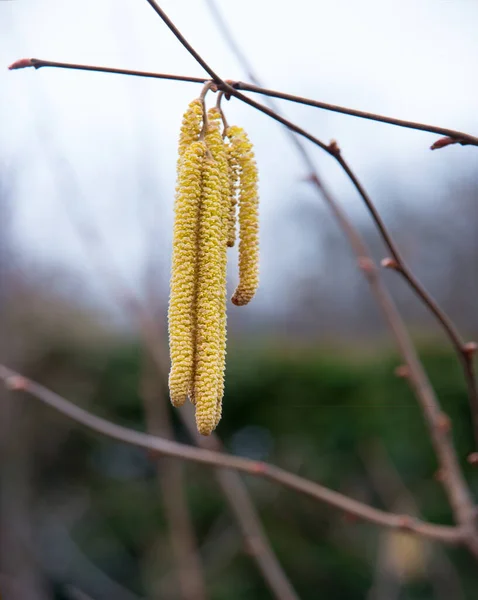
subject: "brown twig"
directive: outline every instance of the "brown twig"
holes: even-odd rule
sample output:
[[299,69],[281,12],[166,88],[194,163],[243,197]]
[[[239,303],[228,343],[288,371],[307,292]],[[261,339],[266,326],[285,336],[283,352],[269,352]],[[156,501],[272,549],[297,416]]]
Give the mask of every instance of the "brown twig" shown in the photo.
[[[340,150],[335,142],[328,145],[269,108],[239,93],[236,89],[220,78],[210,66],[189,43],[165,13],[155,0],[146,0],[154,9],[163,21],[185,48],[209,74],[216,84],[224,91],[232,95],[281,123],[293,131],[308,139],[335,158],[351,181],[366,205],[381,235],[397,264],[397,268],[413,290],[435,316],[446,332],[459,356],[464,372],[467,386],[476,440],[478,444],[478,390],[475,378],[472,353],[466,352],[464,344],[452,323],[445,313],[439,307],[432,297],[418,281],[407,267],[368,194],[349,165],[342,156]],[[458,138],[463,138],[462,134],[458,132]],[[445,135],[451,135],[448,130]]]
[[129,429],[97,416],[79,407],[57,394],[23,376],[4,365],[0,365],[0,379],[10,391],[22,391],[27,393],[76,422],[98,433],[127,444],[143,448],[165,456],[169,456],[210,466],[231,469],[270,480],[371,523],[398,530],[404,530],[448,544],[462,544],[466,542],[465,533],[461,527],[438,525],[415,519],[409,516],[390,513],[373,507],[267,463],[194,447]]
[[[257,563],[271,591],[278,600],[298,600],[298,596],[282,568],[270,544],[254,505],[243,483],[237,473],[223,468],[215,470],[216,478],[233,513],[235,520],[239,527],[246,549]],[[183,420],[195,442],[201,448],[225,452],[218,438],[206,438],[197,433],[193,412],[187,406],[186,418]]]
[[[207,596],[204,579],[184,486],[183,466],[180,461],[169,458],[159,458],[156,467],[156,473],[162,496],[171,546],[175,558],[176,580],[184,600],[205,600]],[[173,431],[168,409],[169,401],[161,387],[153,361],[146,347],[144,360],[141,384],[141,394],[144,406],[148,433],[152,435],[157,435],[170,440],[174,439]],[[161,598],[160,594],[154,593],[154,597]]]
[[[474,523],[474,509],[469,492],[459,466],[449,433],[449,423],[441,411],[427,378],[405,331],[399,330],[397,338],[404,355],[407,359],[410,380],[420,400],[424,412],[439,461],[445,475],[443,482],[458,521],[465,530],[468,546],[478,556],[476,529]],[[191,46],[154,0],[147,0],[182,44],[208,73],[220,89],[234,96],[286,126],[291,130],[305,137],[326,151],[338,161],[364,200],[382,234],[389,235],[384,228],[380,230],[381,222],[376,220],[375,209],[362,186],[341,155],[338,146],[334,144],[326,145],[306,131],[280,116],[270,109],[254,101],[240,93],[228,82],[223,81]],[[414,284],[414,280],[407,278],[410,284],[433,312],[430,296],[422,288]],[[434,133],[450,133],[457,137],[465,139],[460,132],[438,131],[434,128]],[[465,368],[473,375],[471,359]],[[443,325],[443,315],[434,313]],[[366,264],[367,271],[372,271],[370,264]],[[403,124],[398,121],[390,124]],[[472,138],[474,144],[477,138]],[[388,246],[392,252],[393,247]],[[467,354],[472,355],[468,349]],[[354,116],[366,116],[357,114]],[[400,261],[396,261],[400,267]]]
[[385,244],[393,257],[382,260],[382,265],[399,273],[419,298],[435,317],[444,330],[451,342],[461,362],[467,387],[476,445],[478,445],[478,390],[474,371],[473,356],[477,346],[473,342],[465,343],[451,320],[439,306],[431,295],[418,280],[406,264],[398,248],[393,240],[371,198],[349,165],[339,152],[334,156],[355,187],[366,206]]
[[[388,455],[385,446],[377,441],[359,447],[359,452],[368,475],[373,486],[385,505],[390,510],[404,509],[417,516],[420,516],[420,511],[413,495],[404,482],[395,466]],[[426,564],[428,575],[436,592],[437,598],[452,598],[456,600],[461,600],[465,597],[458,573],[454,565],[442,548],[434,547],[430,559]]]
[[[228,80],[225,86],[220,78],[216,75],[218,88],[231,93],[227,86],[231,86],[236,91],[242,90],[263,95],[272,98],[276,98],[314,107],[329,111],[405,128],[446,136],[438,140],[430,147],[433,150],[453,144],[478,146],[478,137],[456,130],[418,122],[403,120],[323,102],[262,87],[258,82],[250,83],[239,81],[232,81]],[[61,68],[149,78],[196,83],[205,83],[210,77],[203,78],[137,70],[70,63],[33,58],[27,58],[16,61],[9,66],[10,71],[31,67],[38,69],[45,67]],[[254,81],[250,71],[248,71],[249,78]]]
[[[91,220],[78,210],[78,204],[84,208],[85,202],[76,203],[75,207],[68,205],[70,218],[93,261],[117,300],[138,322],[141,336],[162,381],[167,381],[167,368],[168,358],[164,352],[157,326],[153,315],[140,301],[136,294],[127,284],[110,256],[110,260],[105,260],[105,248],[102,240]],[[279,589],[280,585],[288,580],[275,556],[257,516],[255,520],[248,517],[254,507],[246,488],[239,475],[231,472],[228,479],[218,478],[219,482],[228,503],[231,504],[233,493],[229,486],[229,481],[233,481],[234,490],[241,489],[240,493],[236,494],[235,503],[231,508],[235,517],[238,504],[244,505],[244,513],[238,519],[238,524],[244,538],[252,535],[258,542],[255,546],[256,551],[252,556],[265,580],[269,583],[271,590]],[[288,583],[283,586],[281,594],[277,596],[278,600],[292,600],[298,596],[291,596],[292,585]],[[61,157],[62,170],[74,181],[74,172],[68,160]],[[187,428],[190,422],[184,410],[180,410],[179,415]],[[220,443],[214,434],[210,438],[219,449]],[[43,135],[44,143],[49,139]],[[263,558],[262,551],[267,553]]]
[[[293,141],[309,168],[311,180],[321,192],[334,213],[355,251],[360,267],[369,281],[375,296],[393,333],[401,353],[405,360],[408,368],[409,380],[420,403],[440,466],[446,474],[442,482],[457,521],[465,528],[470,551],[478,558],[478,533],[475,521],[475,510],[469,489],[463,476],[450,435],[450,426],[443,427],[445,421],[449,424],[449,420],[442,412],[434,392],[402,320],[390,296],[379,280],[375,265],[368,255],[367,249],[360,236],[325,187],[314,170],[313,163],[306,150],[296,137],[292,136]],[[318,140],[312,140],[337,160],[354,185],[366,204],[395,259],[399,263],[400,256],[369,196],[341,154],[340,150],[334,141],[328,147]],[[430,301],[429,297],[413,276],[408,271],[409,281],[417,284],[416,291],[420,290],[422,300]],[[288,121],[275,113],[275,118],[287,125]],[[299,131],[295,128],[289,128],[303,136],[303,130]],[[184,44],[182,37],[177,37],[188,49],[190,44]],[[310,140],[312,136],[304,135]]]

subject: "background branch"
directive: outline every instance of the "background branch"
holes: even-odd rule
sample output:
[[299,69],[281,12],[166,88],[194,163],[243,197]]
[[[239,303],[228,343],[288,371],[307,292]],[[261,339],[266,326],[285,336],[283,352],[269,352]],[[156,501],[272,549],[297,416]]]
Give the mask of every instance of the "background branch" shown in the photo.
[[157,452],[162,455],[174,457],[211,466],[228,468],[271,480],[317,500],[323,502],[366,521],[393,529],[404,530],[449,544],[458,544],[466,542],[462,528],[431,524],[405,515],[392,514],[370,506],[277,467],[266,463],[194,447],[126,428],[99,417],[77,406],[55,393],[23,376],[4,365],[0,365],[0,378],[10,391],[24,391],[73,420],[96,432],[121,442]]
[[[435,394],[402,319],[390,295],[382,282],[375,264],[360,234],[340,207],[317,173],[313,161],[301,140],[287,128],[289,138],[301,157],[309,173],[308,177],[325,200],[347,238],[357,258],[358,265],[368,282],[372,293],[394,337],[400,352],[407,366],[408,379],[422,408],[424,415],[439,462],[446,475],[443,484],[450,500],[453,512],[458,521],[466,526],[474,553],[477,557],[478,534],[475,526],[473,502],[459,464],[449,433],[449,426],[442,426],[450,423],[441,411]],[[386,228],[367,193],[339,152],[334,155],[364,200],[387,243],[395,252],[394,257],[400,257]],[[206,0],[226,41],[243,65],[250,79],[260,85],[260,81],[242,52],[239,48],[213,0]],[[426,293],[421,287],[421,298],[426,302],[430,301]],[[470,386],[470,399],[473,403],[473,390]],[[276,111],[276,106],[272,102],[271,109]],[[469,374],[469,370],[464,371]]]

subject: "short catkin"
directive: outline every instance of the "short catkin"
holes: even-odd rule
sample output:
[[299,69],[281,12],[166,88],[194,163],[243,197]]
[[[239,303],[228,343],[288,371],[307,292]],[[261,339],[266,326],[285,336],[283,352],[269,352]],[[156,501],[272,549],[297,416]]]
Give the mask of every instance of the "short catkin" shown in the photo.
[[242,306],[250,302],[256,292],[259,282],[259,219],[258,208],[259,204],[258,191],[258,173],[251,142],[243,129],[236,126],[232,126],[227,129],[226,134],[230,143],[230,153],[234,158],[239,166],[239,283],[231,300],[236,306]]

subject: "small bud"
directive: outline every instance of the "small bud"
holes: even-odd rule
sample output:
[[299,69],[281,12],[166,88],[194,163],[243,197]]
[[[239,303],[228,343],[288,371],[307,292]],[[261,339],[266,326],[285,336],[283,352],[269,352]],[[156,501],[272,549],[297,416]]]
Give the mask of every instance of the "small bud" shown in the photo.
[[472,452],[474,453],[470,453],[467,458],[468,463],[473,466],[478,466],[478,452]]
[[10,70],[15,70],[34,66],[32,59],[26,58],[15,61],[7,68]]
[[444,434],[449,433],[449,432],[451,428],[451,423],[450,419],[446,414],[442,412],[437,418],[436,422],[436,426],[439,431]]
[[441,469],[437,469],[435,473],[434,474],[434,479],[438,482],[443,482],[445,478],[444,471]]
[[406,531],[407,530],[409,531],[413,529],[413,520],[410,516],[406,515],[403,515],[399,517],[399,528]]
[[372,259],[368,257],[364,256],[360,256],[357,260],[358,265],[360,269],[366,273],[373,273],[375,266],[375,265]]
[[7,378],[5,382],[5,386],[12,391],[21,391],[27,389],[28,383],[26,379],[18,375],[14,375]]
[[329,150],[335,155],[339,155],[341,151],[336,140],[331,140],[328,146]]
[[399,269],[399,266],[396,260],[392,258],[388,257],[387,257],[383,259],[382,258],[381,263],[380,263],[382,267],[397,270]]
[[400,366],[396,367],[394,373],[397,377],[405,379],[409,377],[410,373],[409,367],[406,365],[398,365]]
[[464,344],[462,349],[465,354],[470,358],[475,354],[478,349],[478,345],[475,341],[471,341]]

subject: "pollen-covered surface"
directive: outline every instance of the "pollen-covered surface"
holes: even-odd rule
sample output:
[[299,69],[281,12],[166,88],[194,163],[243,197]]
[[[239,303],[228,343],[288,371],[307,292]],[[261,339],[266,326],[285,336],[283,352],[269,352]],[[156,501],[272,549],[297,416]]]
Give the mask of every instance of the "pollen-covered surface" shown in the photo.
[[239,166],[239,283],[231,300],[235,305],[240,306],[247,304],[254,296],[259,283],[259,222],[258,173],[252,145],[243,129],[236,126],[230,126],[226,133],[230,141],[230,154],[233,155]]
[[231,144],[227,144],[226,148],[228,165],[229,185],[229,205],[228,228],[228,236],[227,243],[228,247],[232,247],[235,245],[236,237],[236,214],[237,198],[240,166],[237,159],[237,150],[235,146]]
[[181,159],[187,149],[193,142],[198,141],[202,126],[203,118],[203,105],[201,99],[197,98],[191,102],[183,116],[180,133],[179,142],[179,149],[178,170],[181,163]]
[[169,312],[169,336],[171,363],[169,382],[170,395],[172,404],[178,407],[184,403],[193,384],[194,373],[196,308],[195,304],[197,273],[197,249],[199,226],[199,213],[202,190],[202,174],[207,150],[204,142],[198,141],[191,144],[184,154],[178,178],[175,207],[175,219],[173,237],[173,250]]
[[209,435],[217,425],[221,412],[220,402],[223,394],[226,339],[226,274],[227,252],[227,229],[229,190],[227,158],[223,139],[219,130],[218,113],[213,109],[208,113],[209,125],[205,138],[209,153],[205,160],[199,231],[198,258],[196,357],[194,394],[196,402],[196,421],[199,433]]

